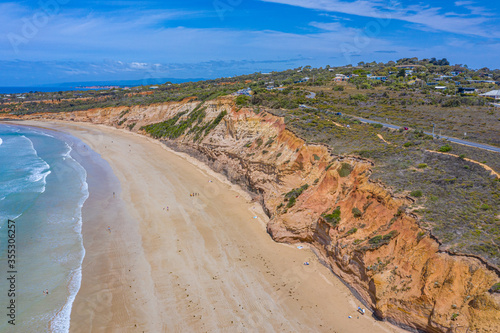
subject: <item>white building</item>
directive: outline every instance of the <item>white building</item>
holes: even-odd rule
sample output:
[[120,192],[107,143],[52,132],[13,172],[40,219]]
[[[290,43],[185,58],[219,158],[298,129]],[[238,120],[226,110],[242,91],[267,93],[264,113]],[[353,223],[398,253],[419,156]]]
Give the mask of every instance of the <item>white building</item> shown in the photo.
[[483,96],[495,99],[496,100],[500,100],[500,90],[493,90],[483,94],[480,94],[480,96]]

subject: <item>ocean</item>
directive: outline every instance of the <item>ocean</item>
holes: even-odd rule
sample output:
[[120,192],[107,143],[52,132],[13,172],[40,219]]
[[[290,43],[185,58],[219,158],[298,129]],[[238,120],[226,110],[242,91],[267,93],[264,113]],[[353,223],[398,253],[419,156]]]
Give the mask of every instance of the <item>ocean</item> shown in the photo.
[[70,91],[77,91],[98,90],[105,90],[108,88],[100,88],[92,89],[88,88],[68,87],[0,87],[0,94],[20,94],[32,92],[47,92]]
[[70,315],[73,302],[81,283],[83,257],[85,253],[82,237],[82,207],[89,194],[86,170],[73,158],[71,153],[75,144],[67,136],[47,130],[22,126],[0,124],[0,310],[0,332],[68,332]]

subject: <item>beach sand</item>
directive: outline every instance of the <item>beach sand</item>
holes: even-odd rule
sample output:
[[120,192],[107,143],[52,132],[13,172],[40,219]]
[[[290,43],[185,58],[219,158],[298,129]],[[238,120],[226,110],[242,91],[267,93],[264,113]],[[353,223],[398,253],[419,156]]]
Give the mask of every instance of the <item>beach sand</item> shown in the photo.
[[274,242],[266,232],[265,225],[268,219],[258,204],[250,201],[249,196],[193,159],[171,151],[155,140],[113,128],[97,125],[55,122],[50,123],[29,121],[22,124],[59,129],[78,137],[108,162],[111,169],[104,164],[87,162],[90,196],[85,204],[83,214],[83,238],[86,251],[81,288],[74,302],[71,317],[71,332],[286,332],[404,332],[388,323],[376,321],[368,310],[364,316],[357,312],[358,306],[363,306],[327,268],[320,264],[312,251]]

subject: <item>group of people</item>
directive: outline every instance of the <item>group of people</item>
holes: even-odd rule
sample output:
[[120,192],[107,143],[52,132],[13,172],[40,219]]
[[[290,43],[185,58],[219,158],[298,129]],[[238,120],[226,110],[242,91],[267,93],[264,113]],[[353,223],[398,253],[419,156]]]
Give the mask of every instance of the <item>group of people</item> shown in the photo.
[[192,197],[201,195],[198,193],[191,193],[190,196]]
[[49,293],[48,289],[44,290],[43,289],[43,294],[46,295],[50,294]]

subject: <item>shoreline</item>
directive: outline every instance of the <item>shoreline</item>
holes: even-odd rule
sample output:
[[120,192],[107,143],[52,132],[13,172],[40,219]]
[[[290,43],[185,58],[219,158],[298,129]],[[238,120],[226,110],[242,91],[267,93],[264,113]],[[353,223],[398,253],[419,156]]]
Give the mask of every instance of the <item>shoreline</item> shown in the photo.
[[[362,305],[350,292],[343,282],[322,265],[312,251],[274,242],[267,233],[265,227],[267,218],[259,204],[250,202],[248,193],[187,154],[173,152],[158,140],[106,126],[82,123],[24,121],[23,123],[58,129],[74,136],[86,143],[108,163],[116,176],[121,190],[115,191],[120,200],[109,200],[107,216],[116,222],[110,234],[104,232],[107,223],[96,223],[109,190],[97,197],[91,192],[83,217],[83,230],[86,255],[84,260],[82,285],[73,305],[70,332],[89,332],[101,327],[111,330],[126,329],[164,332],[181,329],[201,330],[250,329],[257,325],[268,330],[305,330],[351,332],[403,332],[403,330],[384,322],[374,320],[368,313],[363,317],[356,313],[357,306]],[[166,201],[175,203],[168,215],[160,208],[163,200],[156,200],[161,195]],[[145,280],[139,297],[129,289],[138,288],[136,277]],[[135,232],[119,231],[124,226],[135,228]],[[150,177],[139,174],[142,169],[154,174]],[[200,197],[190,198],[187,194],[193,192],[200,193]],[[114,240],[110,243],[109,234],[114,238],[121,238],[121,245]],[[165,176],[165,171],[175,171],[181,174]],[[134,252],[123,244],[134,244]],[[105,289],[107,296],[95,297]],[[118,222],[116,213],[121,211],[122,217]],[[120,248],[131,256],[118,253]],[[303,266],[304,261],[310,262],[310,266]],[[150,202],[136,192],[146,195]],[[95,263],[98,257],[103,262]]]

